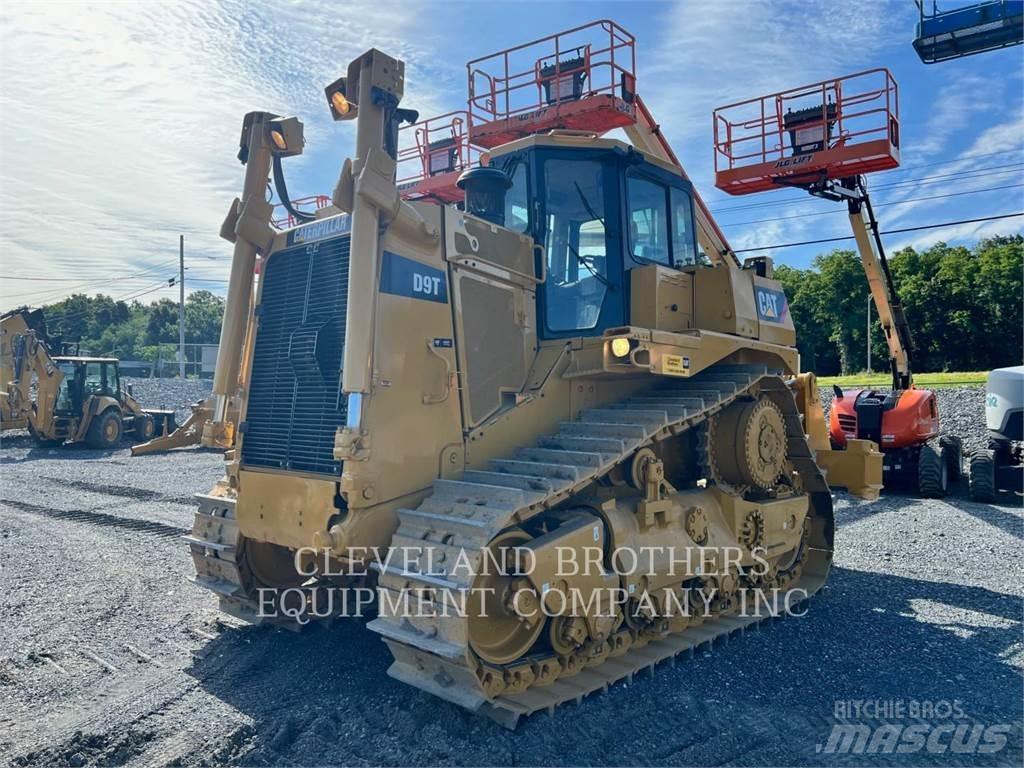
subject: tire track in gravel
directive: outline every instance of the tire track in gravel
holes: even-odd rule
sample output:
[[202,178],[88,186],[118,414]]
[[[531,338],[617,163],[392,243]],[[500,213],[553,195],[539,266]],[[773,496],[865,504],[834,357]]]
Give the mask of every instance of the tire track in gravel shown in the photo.
[[106,527],[120,528],[156,536],[160,538],[176,538],[188,533],[188,529],[151,520],[128,518],[92,510],[77,509],[65,510],[52,508],[21,501],[0,498],[0,503],[20,511],[47,517]]
[[84,759],[79,764],[121,765],[131,759],[148,751],[154,743],[160,741],[158,724],[149,721],[193,691],[199,684],[177,671],[155,676],[138,677],[125,683],[129,688],[120,695],[113,691],[106,691],[102,698],[97,697],[83,716],[79,708],[74,715],[53,717],[47,730],[37,735],[35,742],[11,761],[16,766],[47,766],[57,764],[68,765],[76,755]]
[[195,504],[193,496],[169,496],[159,492],[146,489],[128,486],[121,486],[55,477],[43,476],[43,479],[65,486],[92,493],[147,502],[161,502],[179,504],[189,506]]

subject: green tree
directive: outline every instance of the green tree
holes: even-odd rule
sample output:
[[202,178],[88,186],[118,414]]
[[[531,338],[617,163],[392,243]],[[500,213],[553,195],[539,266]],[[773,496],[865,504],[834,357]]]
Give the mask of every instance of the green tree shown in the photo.
[[[890,257],[891,273],[906,314],[913,342],[913,367],[914,371],[983,370],[1021,363],[1024,332],[1021,307],[1024,302],[1024,238],[1018,235],[983,240],[971,248],[938,243],[922,251],[907,248]],[[851,251],[838,250],[816,257],[807,271],[780,266],[775,272],[789,299],[804,367],[824,375],[858,372],[866,366],[866,320],[868,287],[859,258]],[[889,351],[877,315],[873,313],[872,333],[873,369],[884,370]]]
[[185,317],[186,339],[187,343],[212,344],[218,343],[220,330],[224,307],[224,299],[206,290],[195,291],[187,297],[185,304]]

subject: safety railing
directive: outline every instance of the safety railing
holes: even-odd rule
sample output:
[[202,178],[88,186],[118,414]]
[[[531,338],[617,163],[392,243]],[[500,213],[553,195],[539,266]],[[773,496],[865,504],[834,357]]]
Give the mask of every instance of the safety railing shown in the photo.
[[469,142],[469,114],[463,110],[439,115],[401,128],[399,135],[399,148],[397,156],[397,185],[405,198],[427,197],[439,198],[448,203],[461,198],[461,193],[455,185],[458,175],[463,171],[479,163],[482,150]]
[[[326,195],[315,195],[295,199],[291,201],[292,208],[310,214],[331,204],[331,198]],[[283,203],[279,202],[273,205],[272,224],[279,229],[285,229],[295,227],[300,223],[295,217],[288,213]],[[283,211],[284,215],[280,215]]]
[[1020,0],[987,0],[958,8],[939,11],[936,2],[932,0],[931,14],[925,12],[926,0],[916,0],[920,14],[913,46],[924,63],[935,63],[1024,43],[1024,2]]
[[[467,62],[468,107],[473,141],[487,147],[549,127],[564,127],[602,132],[634,121],[635,84],[635,37],[612,21],[600,20]],[[568,124],[560,125],[559,118],[572,118]]]
[[823,178],[836,178],[898,166],[900,135],[897,83],[887,69],[879,68],[771,94],[721,107],[714,111],[714,157],[717,187],[736,194],[757,191],[774,186],[781,177],[816,174]]

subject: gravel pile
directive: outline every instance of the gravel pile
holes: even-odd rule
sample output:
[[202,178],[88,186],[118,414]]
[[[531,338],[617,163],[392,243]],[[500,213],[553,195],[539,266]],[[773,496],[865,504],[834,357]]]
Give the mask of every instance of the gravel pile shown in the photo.
[[197,401],[205,399],[211,392],[212,380],[204,379],[150,378],[133,378],[125,377],[124,382],[132,385],[135,397],[141,401],[143,407],[165,409],[175,408],[178,423],[182,422],[191,412],[189,406]]
[[[973,451],[986,447],[988,435],[984,417],[985,385],[972,386],[940,387],[935,389],[938,405],[941,433],[959,436],[963,442],[964,456],[968,456]],[[820,388],[820,394],[827,418],[833,397],[832,388]]]

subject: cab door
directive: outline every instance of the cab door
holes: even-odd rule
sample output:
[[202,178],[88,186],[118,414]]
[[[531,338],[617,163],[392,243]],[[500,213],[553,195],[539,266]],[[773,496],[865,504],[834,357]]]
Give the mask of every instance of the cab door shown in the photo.
[[534,239],[545,247],[546,277],[541,293],[540,334],[543,339],[600,336],[605,329],[625,324],[626,302],[623,285],[622,237],[619,206],[620,157],[609,150],[566,149],[538,151],[537,174],[537,219],[533,224]]

